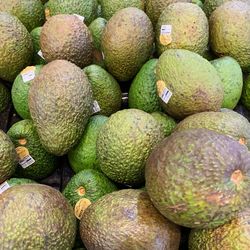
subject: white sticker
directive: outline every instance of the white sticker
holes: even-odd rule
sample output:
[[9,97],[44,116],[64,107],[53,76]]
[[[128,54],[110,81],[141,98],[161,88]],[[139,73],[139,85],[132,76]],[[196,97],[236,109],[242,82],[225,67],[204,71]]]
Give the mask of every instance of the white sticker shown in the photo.
[[105,59],[105,56],[103,52],[101,52],[103,60]]
[[78,18],[79,18],[80,21],[84,22],[85,18],[86,17],[76,14],[72,14],[75,16]]
[[35,77],[35,68],[34,66],[30,66],[30,67],[25,68],[21,73],[22,78],[24,83],[28,82],[34,79]]
[[23,158],[23,159],[19,161],[19,163],[21,166],[21,167],[25,169],[26,168],[30,166],[34,163],[35,163],[35,160],[29,155]]
[[95,113],[99,113],[97,112],[101,111],[101,109],[97,101],[95,100],[93,103],[93,114]]
[[166,86],[160,95],[160,98],[166,103],[168,103],[172,95],[172,93],[168,88],[167,90]]
[[7,182],[6,180],[5,182],[0,185],[0,194],[1,194],[5,191],[10,188],[10,186]]
[[172,32],[172,25],[162,25],[161,28],[161,35],[170,35]]
[[37,54],[43,59],[45,59],[43,56],[42,51],[40,49]]

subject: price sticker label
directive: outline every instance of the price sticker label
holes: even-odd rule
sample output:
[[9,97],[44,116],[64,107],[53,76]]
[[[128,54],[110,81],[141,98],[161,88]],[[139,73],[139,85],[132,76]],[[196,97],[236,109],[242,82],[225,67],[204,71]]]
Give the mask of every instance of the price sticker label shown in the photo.
[[28,82],[34,79],[35,77],[35,67],[33,66],[29,66],[27,67],[21,72],[21,76],[24,83]]
[[76,14],[72,14],[75,16],[82,22],[84,22],[85,18],[86,17]]
[[93,103],[93,114],[96,113],[100,112],[101,110],[101,109],[97,101],[95,100]]
[[0,185],[0,194],[1,194],[5,191],[10,188],[10,186],[7,182],[6,180],[5,182]]
[[43,59],[45,60],[45,59],[41,50],[39,50],[37,54]]
[[157,91],[159,96],[162,100],[164,102],[167,104],[172,96],[173,93],[167,88],[165,82],[161,80],[157,81]]
[[161,26],[160,37],[160,43],[163,45],[169,45],[172,41],[172,25],[163,25]]
[[17,153],[19,158],[19,165],[23,168],[25,169],[26,168],[30,166],[35,163],[35,160],[31,157],[33,156],[30,156],[28,149],[26,147],[20,146],[21,147],[17,147],[16,150]]

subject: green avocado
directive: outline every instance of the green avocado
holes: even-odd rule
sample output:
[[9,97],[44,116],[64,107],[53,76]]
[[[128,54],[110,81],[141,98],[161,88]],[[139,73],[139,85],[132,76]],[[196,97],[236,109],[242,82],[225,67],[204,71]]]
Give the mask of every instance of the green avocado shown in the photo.
[[249,206],[250,192],[250,153],[247,147],[241,144],[229,137],[207,129],[189,129],[187,130],[174,132],[155,147],[149,157],[147,162],[145,171],[146,183],[146,189],[154,205],[159,212],[167,218],[176,224],[191,228],[214,228],[228,222],[235,217],[237,213]]
[[247,78],[246,78],[244,82],[243,87],[241,98],[241,101],[245,107],[249,110],[250,110],[250,73]]
[[12,187],[18,185],[28,184],[32,184],[36,183],[35,181],[30,179],[24,178],[11,178],[7,180],[7,183]]
[[178,250],[180,242],[180,230],[178,226],[165,219],[155,208],[151,202],[147,193],[141,190],[127,189],[110,193],[102,197],[85,211],[81,219],[80,226],[80,232],[82,240],[87,249],[96,249],[111,250],[110,246],[114,249],[125,250],[144,249],[157,250],[161,249],[170,250]]
[[[25,158],[30,156],[34,161],[31,165],[27,166],[27,167],[20,162],[19,162],[19,166],[16,170],[15,176],[22,177],[33,179],[42,179],[46,177],[52,173],[56,169],[57,165],[57,157],[54,156],[45,151],[41,144],[33,122],[30,120],[23,120],[16,123],[9,129],[7,133],[16,147],[17,152],[19,152],[19,161],[24,160]],[[26,153],[23,157],[22,154],[25,151]]]
[[16,78],[12,86],[11,93],[12,101],[15,109],[19,116],[23,118],[24,119],[30,119],[30,113],[28,103],[28,96],[30,87],[32,80],[27,79],[25,74],[31,72],[33,72],[35,78],[39,73],[42,67],[42,65],[38,65],[36,66],[29,67],[31,66],[29,66],[22,71]]
[[20,72],[24,68],[31,63],[32,58],[33,54],[33,46],[31,37],[29,33],[25,27],[18,19],[18,18],[9,14],[4,12],[0,12],[0,35],[1,33],[0,42],[1,46],[0,47],[0,78],[6,81],[12,82]]
[[99,168],[97,161],[96,150],[96,143],[98,134],[101,128],[106,122],[108,119],[108,117],[100,115],[95,115],[90,118],[88,123],[85,129],[82,137],[77,145],[69,151],[68,155],[68,159],[71,166],[75,173],[77,173],[82,170],[89,168]]
[[4,111],[9,105],[11,100],[10,95],[10,93],[6,86],[4,85],[2,81],[0,81],[0,113]]
[[91,114],[91,110],[93,102],[91,86],[86,75],[84,73],[80,68],[70,62],[63,60],[56,60],[47,64],[41,69],[40,73],[32,82],[29,92],[29,105],[31,116],[38,133],[42,146],[50,153],[60,156],[65,154],[78,143],[83,133],[85,127]]
[[8,250],[17,249],[21,250],[32,249],[44,249],[67,250],[71,250],[74,245],[76,230],[76,220],[71,206],[61,193],[53,188],[45,185],[35,184],[25,184],[23,185],[18,185],[10,188],[0,195],[0,208],[1,212],[0,217],[0,221],[1,225],[0,230],[0,244],[3,249]]
[[152,59],[145,63],[137,74],[132,83],[129,90],[128,99],[128,103],[130,108],[134,108],[144,110],[142,111],[149,112],[160,111],[161,107],[160,103],[158,99],[156,84],[156,76],[155,72],[158,59]]

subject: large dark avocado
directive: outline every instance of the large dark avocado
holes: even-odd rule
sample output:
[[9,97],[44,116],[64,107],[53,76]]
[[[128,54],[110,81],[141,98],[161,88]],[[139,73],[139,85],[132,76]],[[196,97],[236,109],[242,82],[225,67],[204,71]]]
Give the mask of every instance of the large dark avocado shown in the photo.
[[229,221],[236,216],[239,211],[248,207],[250,198],[250,154],[247,147],[239,143],[230,137],[205,129],[191,129],[173,133],[159,144],[156,147],[152,152],[147,162],[145,171],[146,183],[146,189],[155,207],[167,218],[175,223],[186,227],[195,228],[213,228],[221,225]]
[[161,249],[170,250],[178,250],[180,239],[180,231],[178,227],[167,220],[155,209],[146,192],[141,190],[136,190],[128,189],[115,192],[105,195],[87,209],[83,215],[80,225],[80,229],[81,237],[85,245],[88,250],[100,249],[107,250],[125,250],[144,249],[157,250]]

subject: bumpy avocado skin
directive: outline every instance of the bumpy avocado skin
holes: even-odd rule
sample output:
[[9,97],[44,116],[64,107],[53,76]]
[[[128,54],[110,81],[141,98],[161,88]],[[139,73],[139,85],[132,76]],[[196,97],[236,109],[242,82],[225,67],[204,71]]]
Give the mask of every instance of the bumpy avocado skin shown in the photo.
[[[31,120],[23,120],[16,123],[8,130],[8,134],[14,144],[16,148],[19,147],[24,147],[28,149],[30,156],[36,161],[32,165],[26,168],[22,168],[21,166],[18,166],[15,175],[20,177],[24,177],[34,179],[41,179],[46,177],[54,171],[57,166],[57,159],[54,155],[47,153],[41,144],[40,140],[33,123]],[[27,143],[20,143],[20,140],[25,140]]]
[[33,51],[33,46],[31,37],[24,25],[15,17],[8,14],[4,12],[0,12],[0,35],[1,33],[0,42],[1,45],[0,50],[0,78],[7,81],[12,82],[22,69],[29,65],[32,59]]
[[96,150],[96,143],[99,132],[101,128],[106,122],[108,119],[108,117],[100,115],[97,115],[90,117],[89,121],[85,129],[82,137],[77,145],[69,151],[68,155],[68,159],[71,166],[75,173],[77,173],[82,170],[86,169],[91,168],[99,169],[99,165],[97,161]]
[[128,99],[129,107],[132,108],[140,109],[146,112],[150,112],[159,111],[161,110],[161,106],[158,97],[156,86],[156,76],[155,72],[158,59],[151,59],[142,66],[142,67],[134,79],[130,87]]
[[145,174],[146,178],[146,189],[154,205],[166,218],[179,225],[192,228],[214,228],[223,224],[229,221],[236,216],[239,211],[248,207],[250,194],[249,184],[250,179],[249,175],[250,171],[250,154],[247,148],[229,137],[206,129],[191,129],[173,133],[162,141],[152,152],[147,162]]
[[7,1],[1,1],[0,4],[0,11],[9,13],[10,14],[17,17],[23,24],[27,29],[29,32],[35,28],[44,24],[45,20],[44,8],[40,0],[9,0]]
[[[191,3],[186,3],[178,2],[170,5],[163,11],[157,23],[156,28],[156,33],[157,49],[159,56],[166,50],[170,48],[182,49],[186,49],[197,53],[202,55],[207,48],[208,44],[209,36],[209,29],[207,17],[200,7],[195,4]],[[161,29],[161,25],[172,25],[172,30],[171,35],[172,41],[167,45],[163,45],[160,41]]]
[[226,109],[222,109],[222,112],[203,112],[192,115],[186,118],[179,123],[175,129],[175,131],[180,131],[189,129],[194,128],[206,128],[231,137],[238,141],[242,141],[250,150],[250,123],[245,117],[238,113],[231,110]]
[[[164,218],[154,207],[149,198],[147,193],[141,190],[136,190],[128,189],[126,190],[122,190],[108,194],[101,198],[87,209],[83,215],[80,225],[80,229],[81,237],[87,249],[120,250],[146,249],[159,250],[157,249],[177,250],[180,242],[180,228]],[[114,225],[114,219],[116,222]]]
[[[91,169],[86,169],[82,171],[81,171],[72,177],[70,181],[65,188],[63,192],[63,194],[69,201],[72,206],[75,206],[77,202],[81,199],[86,198],[91,201],[91,203],[95,202],[100,198],[106,194],[110,193],[117,190],[117,187],[103,174],[95,170]],[[82,194],[79,193],[78,190],[81,186],[86,191]]]
[[112,180],[119,183],[131,185],[141,185],[144,181],[144,170],[146,161],[151,151],[156,144],[164,138],[164,132],[160,125],[151,115],[143,111],[136,109],[126,109],[113,114],[100,130],[97,140],[97,158],[102,171]]
[[223,4],[216,9],[211,15],[209,20],[210,34],[210,43],[211,47],[215,54],[222,56],[230,56],[237,60],[245,72],[250,70],[250,24],[250,5],[246,3],[239,1],[230,1]]
[[11,187],[18,185],[29,184],[36,183],[36,181],[30,179],[24,178],[13,178],[15,177],[8,179],[7,182]]
[[3,81],[0,81],[0,113],[4,111],[8,106],[9,105],[11,100],[10,95],[10,93],[6,86],[1,82]]
[[93,101],[92,98],[92,92],[90,84],[86,76],[80,68],[70,62],[63,60],[56,60],[44,66],[37,77],[33,81],[29,93],[29,105],[31,116],[36,128],[41,142],[46,151],[59,156],[65,154],[79,141],[90,116]]
[[246,209],[245,211],[239,213],[236,218],[232,220],[232,221],[214,229],[195,229],[191,230],[189,237],[189,250],[214,250],[218,249],[225,250],[233,249],[238,250],[249,250],[250,228],[250,223],[249,225],[250,217],[250,210]]
[[149,18],[147,16],[143,11],[133,7],[129,7],[119,11],[110,19],[105,28],[102,37],[102,50],[104,54],[105,65],[111,74],[120,81],[127,81],[133,78],[143,65],[149,58],[153,49],[153,42],[154,38],[152,25]]
[[102,11],[102,15],[105,19],[109,20],[116,12],[122,9],[129,7],[134,7],[139,9],[144,10],[144,0],[99,0],[100,3]]
[[4,181],[12,176],[16,169],[17,163],[17,157],[16,153],[15,148],[9,137],[1,130],[0,131],[0,167],[1,165],[0,172],[0,183],[4,182]]
[[224,92],[223,86],[215,68],[205,59],[193,52],[181,49],[168,49],[160,57],[156,69],[156,75],[157,79],[165,82],[167,89],[171,91],[172,95],[168,103],[161,101],[164,111],[174,118],[181,119],[192,114],[207,111],[217,111],[221,108]]
[[60,14],[76,14],[80,15],[84,17],[84,22],[88,25],[97,17],[98,1],[96,0],[80,0],[82,1],[76,0],[50,0],[47,5],[47,7],[49,11],[50,16],[52,16]]
[[159,18],[161,14],[167,6],[173,3],[180,2],[191,2],[191,0],[147,0],[145,4],[145,9],[146,13],[150,19],[154,27],[155,27]]
[[41,48],[44,57],[47,62],[50,62],[57,59],[62,59],[70,61],[80,67],[84,67],[89,65],[92,61],[92,54],[93,50],[92,41],[91,35],[86,25],[77,17],[73,15],[60,14],[52,17],[46,22],[42,29],[40,38]]
[[1,211],[0,218],[1,225],[0,232],[0,244],[2,248],[7,250],[16,249],[24,250],[27,249],[43,249],[68,250],[72,249],[75,240],[76,230],[76,220],[72,208],[60,192],[48,186],[37,184],[25,184],[12,187],[0,195],[0,207]]

